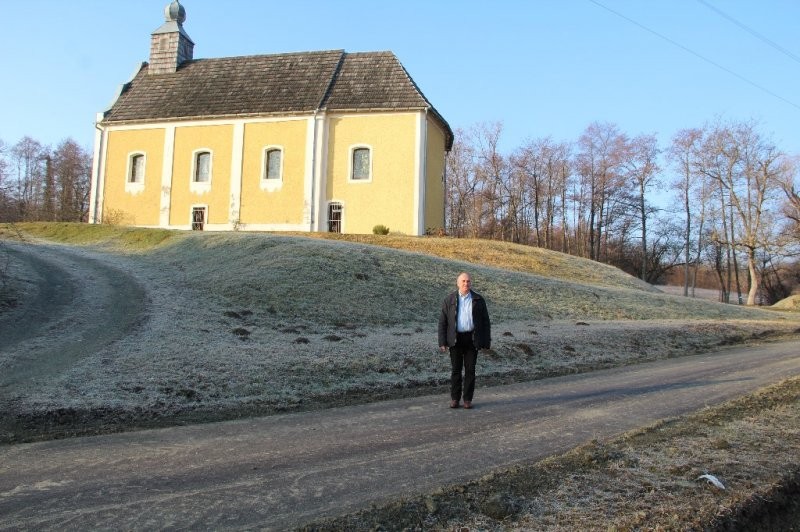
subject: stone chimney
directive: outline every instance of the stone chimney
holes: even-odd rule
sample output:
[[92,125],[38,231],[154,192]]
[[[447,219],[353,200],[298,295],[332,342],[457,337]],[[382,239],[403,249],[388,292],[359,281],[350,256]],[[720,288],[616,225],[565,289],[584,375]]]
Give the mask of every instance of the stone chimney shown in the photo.
[[185,10],[178,0],[174,0],[165,7],[165,23],[152,33],[148,74],[157,74],[174,73],[183,62],[192,60],[194,43],[184,30],[182,25],[186,18]]

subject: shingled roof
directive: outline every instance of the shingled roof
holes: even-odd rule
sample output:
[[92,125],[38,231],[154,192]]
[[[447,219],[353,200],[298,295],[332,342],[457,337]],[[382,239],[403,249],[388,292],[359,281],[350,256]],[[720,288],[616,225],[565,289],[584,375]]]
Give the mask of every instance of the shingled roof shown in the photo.
[[184,63],[174,73],[149,74],[146,62],[130,82],[123,86],[121,93],[104,116],[103,124],[199,118],[243,117],[313,112],[317,110],[344,111],[391,110],[429,110],[444,127],[447,137],[447,150],[452,146],[453,133],[446,121],[427,100],[394,54],[390,52],[347,53],[341,50],[191,60]]

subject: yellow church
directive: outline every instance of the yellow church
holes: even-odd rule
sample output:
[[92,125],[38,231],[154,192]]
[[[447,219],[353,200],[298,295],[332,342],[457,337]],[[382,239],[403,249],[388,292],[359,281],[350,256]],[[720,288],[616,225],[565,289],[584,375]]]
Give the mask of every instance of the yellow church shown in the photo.
[[97,116],[90,204],[90,222],[179,229],[371,233],[376,224],[385,226],[395,233],[418,235],[444,227],[445,158],[453,143],[453,130],[423,94],[392,52],[349,53],[337,50],[205,59],[193,59],[194,44],[185,30],[186,9],[176,0],[165,7],[165,23],[151,34],[150,58],[120,90],[110,108]]

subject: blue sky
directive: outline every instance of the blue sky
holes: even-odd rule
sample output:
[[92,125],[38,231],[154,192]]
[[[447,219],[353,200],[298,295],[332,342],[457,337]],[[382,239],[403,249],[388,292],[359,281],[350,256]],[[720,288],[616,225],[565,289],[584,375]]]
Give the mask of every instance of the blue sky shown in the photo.
[[[185,0],[186,30],[195,43],[195,58],[217,57],[314,50],[393,51],[437,109],[456,128],[467,128],[479,122],[503,122],[502,150],[509,152],[529,139],[549,136],[557,140],[575,140],[592,121],[614,122],[627,134],[656,133],[664,146],[678,129],[700,126],[718,116],[733,120],[758,120],[762,131],[787,153],[800,154],[800,0],[495,0],[404,0],[400,3],[359,0],[294,0],[290,2],[254,1]],[[0,0],[0,65],[4,77],[0,87],[0,139],[11,145],[26,135],[53,146],[69,136],[88,148],[92,147],[94,115],[108,106],[118,86],[129,78],[139,63],[148,59],[150,33],[161,25],[167,0]]]

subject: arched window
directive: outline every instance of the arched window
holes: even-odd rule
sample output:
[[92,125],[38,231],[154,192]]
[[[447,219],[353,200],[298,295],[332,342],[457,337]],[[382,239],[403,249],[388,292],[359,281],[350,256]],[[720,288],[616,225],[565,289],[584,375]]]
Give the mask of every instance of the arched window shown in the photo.
[[130,156],[129,165],[128,182],[133,183],[140,184],[144,183],[145,171],[145,155],[142,153],[135,153]]
[[264,161],[264,169],[263,178],[269,180],[280,180],[282,177],[282,150],[279,148],[267,148],[265,152]]
[[199,151],[195,153],[194,166],[193,181],[197,183],[210,183],[211,179],[211,151]]
[[371,180],[371,150],[367,147],[356,147],[352,149],[351,168],[350,180],[363,181]]

